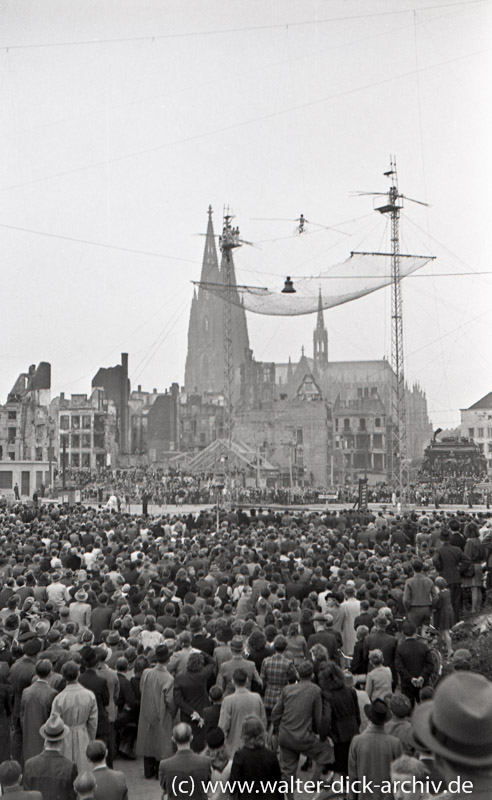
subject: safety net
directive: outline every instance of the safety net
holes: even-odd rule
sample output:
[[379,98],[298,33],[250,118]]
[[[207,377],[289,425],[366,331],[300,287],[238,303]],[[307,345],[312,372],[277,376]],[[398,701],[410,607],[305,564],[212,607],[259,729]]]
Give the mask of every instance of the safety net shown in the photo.
[[[293,279],[293,287],[296,293],[283,293],[281,284],[277,289],[239,285],[232,287],[222,283],[197,282],[201,288],[223,298],[236,305],[242,305],[246,310],[257,314],[287,316],[309,314],[317,311],[321,307],[325,309],[346,303],[366,295],[392,283],[392,255],[388,253],[374,253],[352,252],[349,258],[314,276]],[[399,258],[400,276],[405,277],[420,269],[434,257],[430,256],[402,255]]]

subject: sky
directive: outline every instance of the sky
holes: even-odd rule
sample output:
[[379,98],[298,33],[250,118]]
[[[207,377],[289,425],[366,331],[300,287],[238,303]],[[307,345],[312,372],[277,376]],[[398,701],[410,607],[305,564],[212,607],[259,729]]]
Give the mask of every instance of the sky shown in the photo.
[[[220,232],[224,207],[230,207],[244,239],[255,243],[234,252],[239,283],[279,288],[286,276],[313,276],[347,257],[351,250],[389,250],[388,220],[373,210],[374,197],[357,192],[386,192],[390,155],[396,158],[400,192],[430,205],[405,202],[401,220],[401,251],[436,256],[420,273],[403,281],[405,373],[408,384],[418,383],[426,392],[432,423],[445,429],[459,424],[459,412],[491,391],[492,278],[489,253],[492,119],[490,107],[492,0],[458,2],[435,0],[155,0],[0,0],[0,220],[1,286],[0,402],[4,402],[18,374],[43,359],[52,363],[52,394],[87,392],[98,367],[118,364],[121,352],[129,352],[131,386],[162,391],[174,381],[183,384],[192,281],[199,279],[209,203],[213,206],[215,231]],[[379,359],[391,356],[391,289],[385,289],[325,312],[331,360]],[[299,359],[302,344],[310,356],[315,316],[271,318],[248,313],[250,341],[256,360],[282,361]],[[309,222],[306,234],[295,236],[296,220],[302,212]]]

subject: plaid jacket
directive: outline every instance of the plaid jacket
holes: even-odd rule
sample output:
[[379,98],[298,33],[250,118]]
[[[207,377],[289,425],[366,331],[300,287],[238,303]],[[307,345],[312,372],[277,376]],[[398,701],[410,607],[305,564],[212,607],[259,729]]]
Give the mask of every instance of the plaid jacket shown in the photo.
[[275,705],[284,687],[289,683],[297,679],[297,672],[292,662],[279,652],[263,660],[261,670],[261,677],[265,691],[264,698],[264,704],[267,709],[272,709]]

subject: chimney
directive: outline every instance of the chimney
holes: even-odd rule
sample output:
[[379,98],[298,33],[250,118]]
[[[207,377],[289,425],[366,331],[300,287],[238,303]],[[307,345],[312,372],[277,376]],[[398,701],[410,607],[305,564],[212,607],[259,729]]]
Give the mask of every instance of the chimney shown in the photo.
[[120,453],[124,454],[128,452],[129,404],[128,358],[128,353],[121,353],[121,368],[120,391]]

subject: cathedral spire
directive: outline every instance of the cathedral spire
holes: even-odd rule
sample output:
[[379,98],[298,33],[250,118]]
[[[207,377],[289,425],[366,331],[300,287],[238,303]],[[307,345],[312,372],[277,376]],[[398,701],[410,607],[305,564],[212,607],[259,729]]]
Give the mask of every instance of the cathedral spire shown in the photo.
[[315,373],[318,374],[328,367],[328,333],[324,323],[321,287],[319,289],[319,296],[316,327],[313,334],[313,368]]
[[213,213],[212,206],[208,206],[208,220],[201,274],[201,281],[206,282],[219,282],[219,268],[212,217]]

